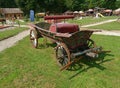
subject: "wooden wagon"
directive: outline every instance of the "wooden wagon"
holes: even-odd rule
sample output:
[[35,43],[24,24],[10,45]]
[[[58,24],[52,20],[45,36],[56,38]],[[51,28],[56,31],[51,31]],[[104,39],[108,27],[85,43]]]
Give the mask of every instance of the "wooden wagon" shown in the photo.
[[[57,44],[56,48],[55,46],[56,56],[57,60],[62,67],[61,70],[69,68],[71,64],[80,59],[84,56],[86,55],[95,58],[96,56],[97,58],[100,51],[101,53],[102,48],[100,47],[96,47],[96,46],[95,42],[91,39],[90,38],[90,37],[94,31],[95,32],[97,31],[89,30],[80,30],[78,25],[65,23],[55,23],[51,24],[46,22],[39,22],[41,23],[34,24],[30,24],[30,39],[32,43],[32,44],[36,49],[38,45],[38,38],[45,37],[49,38]],[[44,18],[46,19],[44,20],[52,19],[56,20],[57,19],[66,19],[73,18],[73,16],[48,16]],[[76,58],[80,57],[79,58],[79,59]]]

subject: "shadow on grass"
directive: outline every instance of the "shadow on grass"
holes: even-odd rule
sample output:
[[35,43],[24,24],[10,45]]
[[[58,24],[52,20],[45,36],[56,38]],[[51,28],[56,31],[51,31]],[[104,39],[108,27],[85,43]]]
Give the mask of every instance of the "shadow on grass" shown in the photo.
[[54,47],[53,48],[57,46],[56,43],[48,43],[44,44],[39,44],[38,48],[36,49],[42,49],[50,47]]
[[[112,60],[114,59],[106,59],[105,61],[105,57],[108,56],[109,56],[113,57],[114,55],[107,53],[103,53],[99,54],[99,57],[97,58],[91,58],[86,56],[81,59],[77,62],[73,63],[68,70],[69,71],[77,71],[77,73],[73,75],[69,78],[69,80],[75,77],[80,74],[80,73],[85,72],[90,69],[95,67],[96,68],[100,69],[101,70],[107,69],[105,67],[100,64],[104,63]],[[38,49],[42,49],[50,47],[56,47],[56,44],[54,43],[48,43],[44,44],[39,44]],[[85,65],[87,65],[86,69],[85,66]]]
[[[81,59],[79,62],[75,63],[72,65],[72,68],[75,68],[74,70],[73,69],[69,69],[69,71],[78,71],[76,74],[73,75],[69,78],[70,81],[73,78],[80,74],[80,73],[82,73],[82,72],[86,72],[88,69],[94,68],[94,67],[100,69],[101,70],[107,69],[103,66],[101,64],[113,60],[113,59],[106,59],[106,60],[104,60],[105,56],[115,56],[111,54],[108,54],[108,53],[101,53],[98,58],[94,58],[94,59],[93,58],[85,57]],[[81,64],[84,64],[88,66],[85,68],[84,65]],[[78,66],[76,70],[76,66]],[[79,71],[78,70],[79,70]]]

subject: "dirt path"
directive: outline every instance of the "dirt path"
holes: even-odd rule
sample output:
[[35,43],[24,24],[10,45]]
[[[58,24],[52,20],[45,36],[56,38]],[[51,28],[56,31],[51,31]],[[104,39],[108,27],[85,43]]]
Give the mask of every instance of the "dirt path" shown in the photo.
[[[15,36],[9,38],[4,40],[0,41],[0,52],[7,48],[11,47],[11,46],[15,45],[15,43],[27,36],[29,35],[29,30],[25,30],[27,31],[24,31]],[[120,36],[120,31],[104,31],[104,30],[101,32],[97,32],[94,34],[108,35]],[[88,25],[81,26],[84,27],[88,27],[102,24],[112,22],[117,20],[115,19],[111,20],[109,20],[97,23]],[[25,25],[25,27],[26,27],[26,26]]]
[[11,47],[12,46],[17,42],[25,37],[29,35],[29,30],[25,30],[27,31],[24,31],[15,36],[9,38],[4,40],[0,41],[0,52],[7,48]]
[[101,30],[101,32],[96,32],[93,34],[105,35],[116,36],[120,36],[120,31],[111,31]]

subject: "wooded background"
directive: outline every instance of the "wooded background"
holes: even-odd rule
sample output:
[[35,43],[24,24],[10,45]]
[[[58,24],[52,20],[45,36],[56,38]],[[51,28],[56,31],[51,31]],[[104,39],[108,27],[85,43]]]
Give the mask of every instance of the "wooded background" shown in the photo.
[[68,10],[75,11],[86,10],[90,8],[98,7],[110,9],[114,10],[115,9],[120,8],[120,0],[0,0],[0,8],[17,8],[15,7],[21,8],[21,11],[22,9],[25,15],[29,14],[29,12],[31,9],[35,11],[35,13],[40,12],[46,12],[48,11],[52,13],[60,13],[64,12]]

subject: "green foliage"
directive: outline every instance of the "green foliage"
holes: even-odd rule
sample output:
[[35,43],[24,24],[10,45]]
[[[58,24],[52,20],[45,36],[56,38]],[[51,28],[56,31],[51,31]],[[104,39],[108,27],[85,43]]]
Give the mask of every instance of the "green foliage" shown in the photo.
[[80,5],[84,4],[84,0],[73,0],[73,5],[72,3],[73,7],[72,9],[74,10],[78,10],[78,11],[82,9],[82,6]]
[[30,10],[34,10],[36,12],[34,13],[40,12],[44,12],[57,13],[61,13],[66,11],[67,10],[74,10],[72,11],[79,10],[77,11],[82,10],[86,10],[90,8],[98,7],[102,7],[112,9],[120,8],[120,0],[13,0],[11,3],[11,0],[0,0],[0,7],[5,8],[17,7],[21,8],[24,12],[25,15],[28,15]]
[[114,3],[118,0],[105,0],[103,4],[103,7],[110,9],[115,9],[116,7],[116,3]]
[[97,7],[102,7],[103,1],[104,0],[86,0],[86,5],[87,3],[88,7],[87,9]]
[[29,21],[29,16],[27,15],[25,16],[24,17],[24,21],[27,22]]
[[24,14],[29,14],[29,12],[31,9],[35,11],[35,13],[43,11],[41,12],[47,12],[48,11],[54,13],[60,13],[66,10],[65,3],[64,5],[64,0],[25,0],[27,1],[21,0],[16,0],[17,5],[26,13]]
[[40,17],[39,16],[35,16],[35,20],[38,21],[39,21]]
[[38,4],[39,4],[42,9],[43,7],[43,11],[46,12],[48,11],[54,13],[60,13],[65,11],[66,10],[66,6],[64,2],[66,1],[64,0],[45,0],[40,2],[39,0]]
[[118,0],[115,2],[116,8],[120,8],[120,0]]
[[16,2],[18,6],[19,7],[23,10],[25,15],[28,15],[30,10],[35,10],[36,6],[35,4],[35,0],[16,0]]
[[12,0],[0,0],[0,8],[13,8],[17,7],[15,0],[10,1]]

